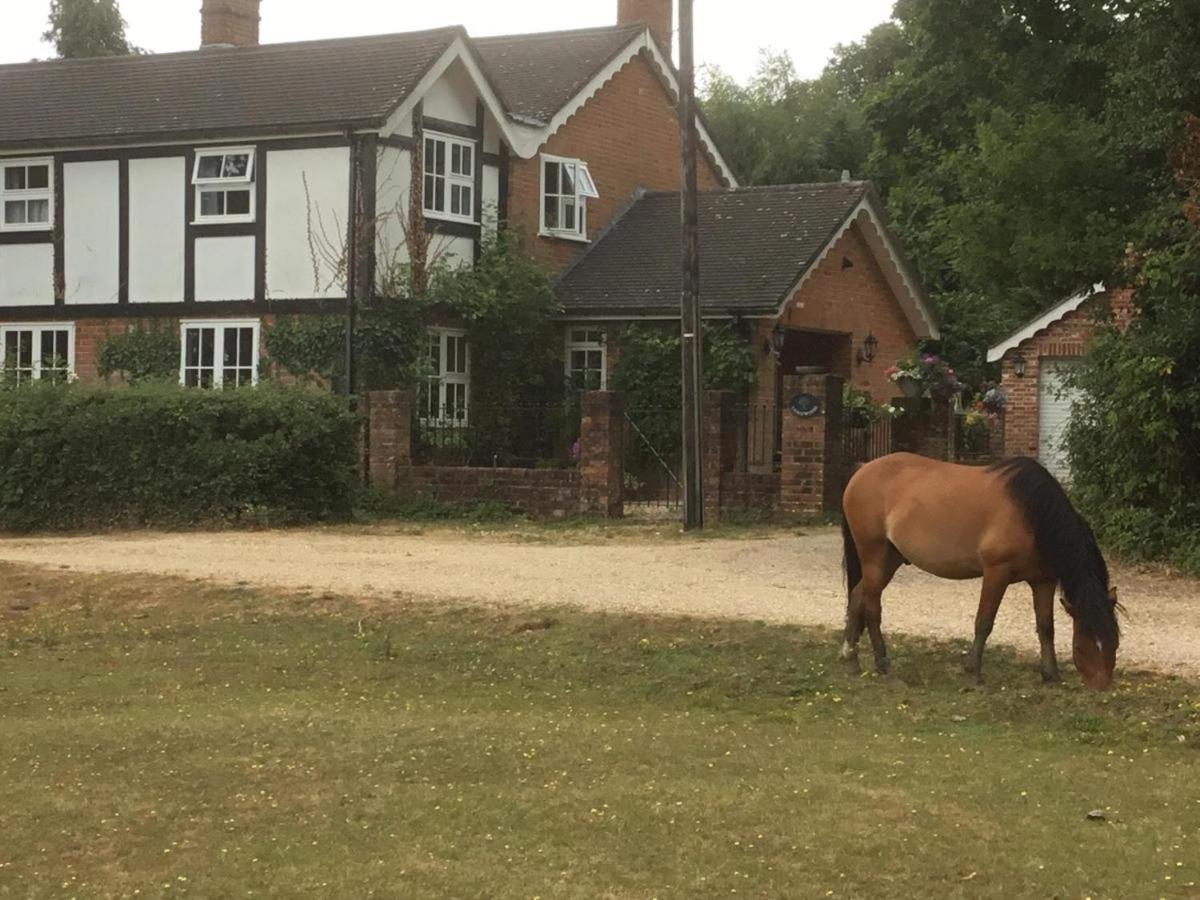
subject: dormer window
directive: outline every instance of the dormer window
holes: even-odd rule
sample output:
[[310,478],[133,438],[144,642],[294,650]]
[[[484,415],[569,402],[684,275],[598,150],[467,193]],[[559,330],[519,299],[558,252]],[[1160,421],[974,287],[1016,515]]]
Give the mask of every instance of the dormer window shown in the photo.
[[28,159],[24,160],[0,160],[0,231],[47,231],[53,226],[53,168],[51,159]]
[[438,133],[426,131],[424,135],[423,206],[425,213],[431,217],[475,223],[475,142]]
[[193,176],[196,193],[196,220],[197,224],[251,222],[255,220],[254,160],[255,156],[254,147],[218,148],[197,151]]
[[586,202],[588,198],[598,198],[599,194],[586,163],[580,160],[546,156],[542,156],[542,212],[541,231],[544,235],[587,241],[587,215]]

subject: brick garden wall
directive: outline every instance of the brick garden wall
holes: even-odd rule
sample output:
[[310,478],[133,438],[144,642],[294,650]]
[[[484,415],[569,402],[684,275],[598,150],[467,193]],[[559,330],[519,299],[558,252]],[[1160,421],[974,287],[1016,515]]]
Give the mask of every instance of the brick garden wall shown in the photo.
[[581,474],[575,469],[548,469],[480,468],[437,466],[404,466],[396,470],[395,489],[401,496],[422,497],[445,503],[496,501],[534,517],[553,518],[574,515],[579,512]]
[[378,391],[368,393],[364,407],[368,418],[364,451],[369,484],[411,499],[427,499],[435,502],[496,501],[536,517],[559,517],[581,513],[617,519],[623,515],[623,415],[619,396],[609,392],[586,392],[582,398],[579,466],[571,469],[538,469],[412,465],[412,419],[415,399],[409,391]]

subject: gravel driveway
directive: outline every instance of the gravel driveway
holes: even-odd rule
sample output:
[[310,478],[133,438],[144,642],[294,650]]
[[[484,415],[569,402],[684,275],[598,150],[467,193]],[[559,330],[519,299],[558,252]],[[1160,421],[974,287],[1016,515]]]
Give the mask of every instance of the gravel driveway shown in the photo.
[[[0,560],[90,571],[159,573],[391,599],[395,597],[531,605],[567,604],[590,609],[743,618],[840,628],[845,604],[840,563],[840,534],[830,529],[752,540],[573,541],[569,532],[551,544],[476,537],[457,533],[397,534],[382,530],[359,533],[317,530],[255,533],[110,535],[94,537],[12,539],[0,541]],[[1135,665],[1200,677],[1200,584],[1188,580],[1124,570],[1115,575],[1128,614],[1122,651],[1123,665]],[[965,639],[971,636],[979,582],[947,582],[905,568],[884,595],[884,632]],[[1032,654],[1037,651],[1030,594],[1025,586],[1013,586],[998,618],[993,639]],[[1070,629],[1064,612],[1058,611],[1060,659],[1069,661]]]

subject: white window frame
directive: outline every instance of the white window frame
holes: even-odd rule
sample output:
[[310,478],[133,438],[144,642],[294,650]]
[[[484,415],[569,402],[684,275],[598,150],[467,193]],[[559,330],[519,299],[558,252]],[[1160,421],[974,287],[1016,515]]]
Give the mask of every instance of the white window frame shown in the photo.
[[[251,372],[250,386],[257,385],[260,356],[261,324],[259,319],[233,320],[195,319],[180,321],[181,350],[180,355],[179,384],[187,387],[187,375],[189,369],[203,370],[211,368],[213,372],[212,389],[221,390],[225,388],[224,369],[224,348],[229,330],[249,328],[253,330]],[[189,367],[187,363],[187,342],[189,329],[211,328],[216,330],[214,337],[213,363],[211,367],[202,365]],[[243,365],[236,368],[247,368]]]
[[[475,168],[478,162],[479,147],[477,141],[458,137],[431,130],[425,130],[422,134],[422,207],[426,217],[451,221],[479,224],[475,214],[476,200]],[[439,142],[445,144],[445,171],[441,173],[429,172],[427,153],[430,142]],[[465,174],[452,172],[453,149],[457,147],[471,150],[471,164],[469,173]],[[450,212],[452,194],[454,187],[470,192],[470,200],[467,214]],[[444,180],[444,210],[433,205],[426,187],[429,178]]]
[[6,378],[8,373],[6,358],[8,335],[13,332],[32,332],[31,371],[28,378],[35,381],[43,378],[43,360],[41,356],[41,335],[45,332],[67,331],[67,381],[75,380],[75,357],[76,347],[75,326],[74,322],[38,322],[36,323],[11,323],[0,326],[0,372]]
[[[48,231],[53,229],[55,214],[55,169],[53,157],[38,157],[36,158],[0,159],[0,232]],[[5,204],[11,201],[36,201],[47,200],[48,213],[47,222],[5,224]],[[8,168],[26,168],[31,166],[45,166],[48,171],[47,188],[9,190],[5,187]]]
[[[596,199],[600,196],[587,163],[578,159],[542,154],[539,161],[540,202],[539,206],[540,234],[544,236],[588,242],[587,209],[587,199]],[[558,192],[547,194],[546,169],[548,164],[573,168],[575,191],[573,195]],[[556,197],[559,221],[563,221],[563,211],[569,201],[575,203],[575,228],[551,227],[546,223],[546,203],[550,196]],[[559,176],[561,187],[561,170]]]
[[[600,379],[599,390],[607,390],[607,329],[588,326],[568,325],[566,336],[565,372],[568,385],[574,390],[575,384],[575,374],[578,370],[573,366],[572,357],[573,352],[590,353],[600,351]],[[584,372],[589,369],[585,366]]]
[[[236,223],[251,223],[256,221],[256,209],[257,193],[255,183],[257,177],[256,166],[256,148],[252,146],[235,147],[208,147],[196,149],[192,176],[195,198],[193,225]],[[227,208],[229,191],[244,191],[249,193],[249,209],[247,213],[208,215],[202,213],[203,204],[202,195],[206,193],[226,193],[225,203]],[[213,177],[200,177],[200,167],[202,159],[219,155],[223,157],[245,155],[249,157],[245,175]]]
[[[429,399],[429,407],[432,408],[433,395],[436,391],[436,415],[427,415],[422,418],[424,423],[464,427],[468,425],[471,399],[470,377],[471,369],[471,352],[466,331],[461,329],[437,327],[427,329],[427,346],[437,339],[439,356],[436,374],[429,376],[421,389]],[[465,360],[462,372],[445,372],[449,343],[451,339],[462,341],[461,347]],[[447,415],[447,394],[461,385],[461,415]]]

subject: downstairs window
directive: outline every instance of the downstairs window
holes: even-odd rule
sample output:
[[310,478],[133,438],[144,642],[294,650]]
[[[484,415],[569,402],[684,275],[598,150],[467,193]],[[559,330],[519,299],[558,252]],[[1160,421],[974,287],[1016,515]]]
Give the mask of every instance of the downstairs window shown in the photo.
[[70,379],[74,371],[74,324],[48,324],[44,325],[13,325],[0,327],[0,370],[7,382],[19,384],[37,380],[65,381]]
[[427,422],[439,422],[465,426],[468,422],[470,367],[468,340],[465,331],[439,328],[428,330],[428,358],[430,374],[420,392],[419,401],[419,416]]
[[181,323],[181,358],[180,381],[183,386],[220,389],[256,385],[258,374],[260,325],[258,320],[228,321],[199,320]]

